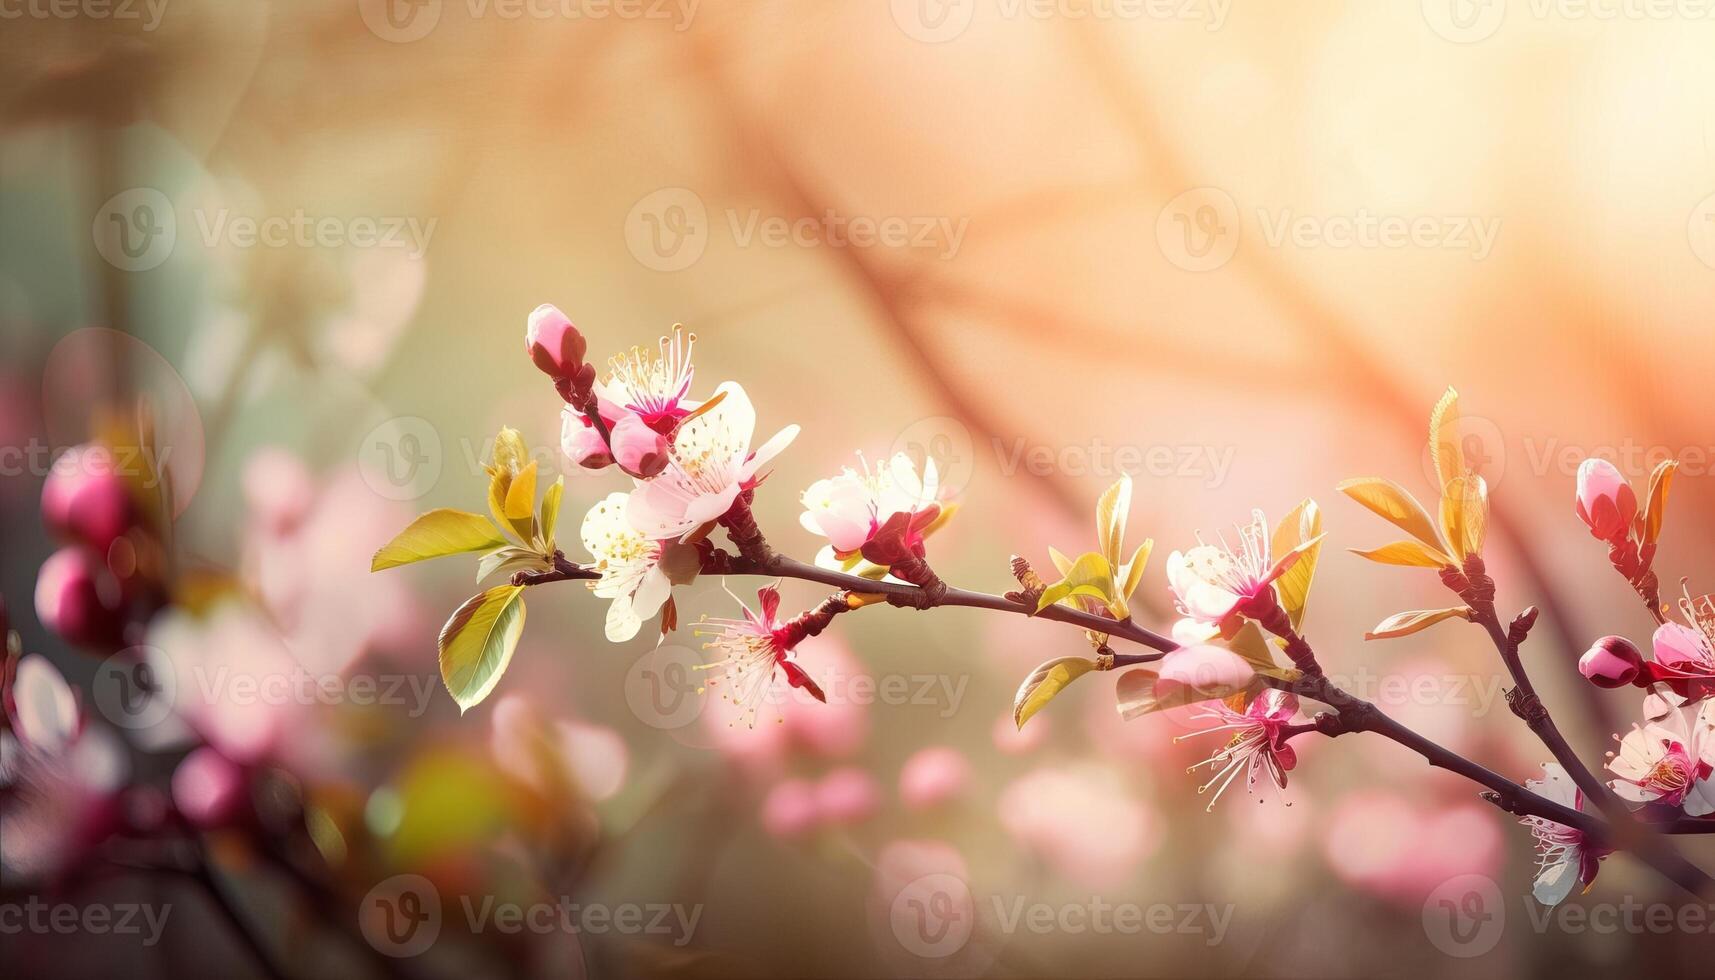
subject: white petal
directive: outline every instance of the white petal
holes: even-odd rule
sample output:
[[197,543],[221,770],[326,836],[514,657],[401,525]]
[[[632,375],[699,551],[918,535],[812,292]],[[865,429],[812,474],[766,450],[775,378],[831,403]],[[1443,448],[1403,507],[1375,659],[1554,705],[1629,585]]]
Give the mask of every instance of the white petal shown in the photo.
[[799,433],[800,427],[794,424],[786,427],[772,437],[761,447],[757,449],[753,457],[740,467],[741,479],[748,480],[760,469],[791,444]]
[[1561,861],[1543,867],[1535,881],[1532,892],[1537,901],[1548,907],[1556,906],[1570,896],[1579,883],[1580,859],[1578,849],[1570,849]]
[[605,636],[611,642],[620,643],[634,638],[641,629],[642,621],[634,610],[630,596],[620,596],[615,598],[609,607],[605,623]]

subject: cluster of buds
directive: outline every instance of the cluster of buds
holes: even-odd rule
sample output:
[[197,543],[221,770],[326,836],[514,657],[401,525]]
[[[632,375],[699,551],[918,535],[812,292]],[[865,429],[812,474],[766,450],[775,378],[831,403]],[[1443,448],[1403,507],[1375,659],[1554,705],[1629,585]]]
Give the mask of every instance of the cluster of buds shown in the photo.
[[41,510],[44,524],[63,546],[45,561],[38,576],[35,597],[37,616],[44,625],[74,645],[97,648],[122,646],[128,623],[145,619],[155,599],[161,552],[131,484],[116,462],[118,456],[104,444],[90,443],[68,449],[56,461],[42,487]]
[[615,464],[628,475],[642,480],[656,476],[666,467],[674,433],[696,407],[686,400],[692,379],[691,352],[696,337],[676,328],[673,336],[661,339],[658,352],[638,348],[611,360],[609,376],[598,379],[595,367],[586,361],[587,340],[558,308],[543,304],[528,317],[526,347],[535,365],[550,377],[566,406],[562,421],[562,447],[569,458],[582,467],[599,470]]

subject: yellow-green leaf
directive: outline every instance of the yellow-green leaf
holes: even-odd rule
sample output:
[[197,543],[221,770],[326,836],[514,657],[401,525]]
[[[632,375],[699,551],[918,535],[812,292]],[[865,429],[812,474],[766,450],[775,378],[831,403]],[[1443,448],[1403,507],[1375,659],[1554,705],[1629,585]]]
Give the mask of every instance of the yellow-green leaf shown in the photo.
[[1417,541],[1398,541],[1373,550],[1350,549],[1352,553],[1375,562],[1394,565],[1417,567],[1440,568],[1454,563],[1452,558]]
[[1080,556],[1072,565],[1064,579],[1048,586],[1039,599],[1037,610],[1039,612],[1058,602],[1073,596],[1086,596],[1112,603],[1114,587],[1111,567],[1102,555],[1091,551]]
[[1429,436],[1432,457],[1439,480],[1439,490],[1445,495],[1454,481],[1464,476],[1466,471],[1462,453],[1459,427],[1458,392],[1450,386],[1432,411]]
[[1365,635],[1365,640],[1389,639],[1411,635],[1438,623],[1452,619],[1470,620],[1471,612],[1467,607],[1453,607],[1436,610],[1418,610],[1399,613],[1389,617]]
[[1036,667],[1021,685],[1015,697],[1014,716],[1017,727],[1021,729],[1030,718],[1074,681],[1095,668],[1094,662],[1083,658],[1067,657],[1049,661]]
[[422,515],[373,555],[371,570],[378,571],[420,561],[451,555],[492,549],[505,543],[504,538],[488,519],[480,515],[452,509],[436,509]]
[[1471,555],[1480,554],[1486,537],[1488,503],[1486,481],[1480,476],[1466,475],[1457,477],[1448,483],[1441,501],[1441,519],[1447,542],[1457,558],[1462,560]]
[[1649,484],[1649,490],[1643,518],[1642,539],[1645,544],[1652,544],[1657,541],[1663,526],[1666,505],[1673,478],[1680,464],[1678,460],[1669,459],[1658,465],[1652,473]]
[[1313,500],[1305,499],[1284,518],[1274,531],[1271,549],[1273,561],[1280,561],[1308,542],[1315,542],[1305,549],[1300,559],[1276,580],[1275,587],[1280,600],[1295,630],[1301,624],[1320,553],[1323,521],[1319,508]]
[[1123,571],[1124,581],[1121,590],[1121,597],[1129,600],[1141,583],[1143,573],[1153,549],[1153,539],[1146,539],[1133,554]]
[[565,482],[564,476],[559,476],[543,496],[539,521],[545,550],[551,554],[556,548],[556,532]]
[[525,612],[521,586],[505,585],[491,589],[471,598],[457,610],[444,626],[438,642],[441,673],[445,686],[463,712],[484,700],[492,691],[512,658],[524,626]]
[[506,517],[513,522],[530,519],[535,509],[536,483],[538,465],[533,459],[516,474],[506,491],[504,506]]
[[1407,490],[1388,480],[1373,477],[1349,480],[1339,485],[1338,490],[1440,553],[1443,547],[1435,522],[1424,508]]
[[1048,546],[1049,556],[1062,578],[1070,573],[1074,563],[1072,559],[1052,546]]
[[1123,476],[1099,497],[1096,518],[1100,553],[1106,558],[1111,568],[1117,568],[1122,560],[1121,551],[1131,499],[1131,477]]

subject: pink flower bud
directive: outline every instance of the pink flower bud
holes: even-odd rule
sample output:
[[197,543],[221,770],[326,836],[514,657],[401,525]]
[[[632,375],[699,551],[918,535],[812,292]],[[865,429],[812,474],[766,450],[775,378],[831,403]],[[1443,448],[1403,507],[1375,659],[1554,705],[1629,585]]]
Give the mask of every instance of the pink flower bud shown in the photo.
[[1582,463],[1577,474],[1576,513],[1589,526],[1596,539],[1611,541],[1626,534],[1636,513],[1637,504],[1635,493],[1625,478],[1613,464],[1603,459],[1589,458]]
[[610,433],[612,453],[620,468],[628,474],[641,479],[648,479],[660,473],[666,467],[669,445],[666,436],[648,426],[641,417],[633,413],[627,413],[617,420]]
[[1626,639],[1618,636],[1607,636],[1597,641],[1579,660],[1579,672],[1592,683],[1604,688],[1617,688],[1629,685],[1638,675],[1643,663],[1642,655],[1636,646]]
[[224,826],[239,816],[245,804],[246,787],[243,773],[239,767],[212,748],[205,746],[193,751],[179,764],[171,779],[172,795],[177,809],[192,825],[202,829],[211,829]]
[[906,761],[901,771],[899,789],[902,801],[909,807],[915,809],[928,809],[956,799],[966,791],[971,779],[971,766],[962,753],[950,747],[931,747],[917,752]]
[[129,488],[116,468],[112,452],[103,446],[87,444],[69,449],[56,460],[43,485],[41,504],[43,520],[50,530],[63,538],[84,543],[101,555],[131,526],[135,513]]
[[613,464],[614,458],[607,444],[588,419],[581,413],[568,407],[562,414],[562,450],[573,463],[584,468],[599,470]]
[[587,343],[584,337],[561,311],[552,305],[544,304],[532,312],[528,320],[526,338],[527,350],[536,366],[554,379],[575,379],[583,372]]
[[117,641],[121,631],[119,587],[99,561],[86,549],[68,546],[48,558],[39,572],[35,594],[37,615],[42,624],[75,645],[96,646]]

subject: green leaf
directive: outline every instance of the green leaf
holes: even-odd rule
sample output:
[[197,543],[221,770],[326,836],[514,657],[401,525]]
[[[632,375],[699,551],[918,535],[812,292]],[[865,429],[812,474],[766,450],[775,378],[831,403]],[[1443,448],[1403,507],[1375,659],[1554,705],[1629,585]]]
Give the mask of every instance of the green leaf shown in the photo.
[[1141,583],[1143,574],[1154,545],[1153,539],[1146,539],[1133,554],[1122,573],[1124,581],[1121,587],[1121,598],[1129,600]]
[[1307,542],[1316,541],[1305,549],[1300,559],[1278,578],[1274,586],[1295,630],[1301,625],[1320,552],[1323,521],[1319,508],[1313,500],[1305,499],[1284,518],[1274,531],[1271,549],[1273,561],[1280,561]]
[[1447,541],[1455,556],[1462,560],[1471,555],[1480,554],[1486,537],[1488,506],[1486,481],[1480,476],[1469,475],[1455,478],[1447,486],[1441,501],[1441,518]]
[[1414,634],[1438,623],[1452,619],[1471,620],[1471,610],[1465,607],[1454,607],[1436,610],[1420,610],[1404,612],[1388,617],[1373,630],[1366,633],[1365,640],[1389,639]]
[[505,539],[488,519],[480,515],[452,509],[436,509],[423,514],[374,555],[371,568],[372,572],[443,556],[486,550],[505,544]]
[[458,609],[444,626],[438,641],[441,672],[445,686],[463,712],[480,703],[492,692],[511,659],[523,630],[525,615],[521,586],[503,585],[474,596]]
[[1074,681],[1095,668],[1095,662],[1083,658],[1067,657],[1049,661],[1038,666],[1026,678],[1015,696],[1014,715],[1016,726],[1021,729],[1030,718]]
[[1087,596],[1112,603],[1114,588],[1111,567],[1102,555],[1091,552],[1082,555],[1073,563],[1063,579],[1059,582],[1049,585],[1039,599],[1037,613],[1058,602],[1074,596]]
[[564,476],[560,476],[544,495],[541,506],[540,527],[545,551],[550,554],[556,549],[556,532],[565,482]]

